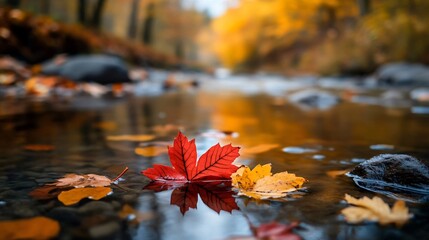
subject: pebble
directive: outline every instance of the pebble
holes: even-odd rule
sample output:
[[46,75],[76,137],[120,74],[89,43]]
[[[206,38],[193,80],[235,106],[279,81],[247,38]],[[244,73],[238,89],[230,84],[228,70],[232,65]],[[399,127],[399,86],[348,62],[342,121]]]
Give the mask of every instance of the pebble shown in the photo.
[[322,160],[326,157],[325,156],[320,154],[315,154],[317,155],[313,155],[312,158],[316,160]]
[[299,154],[315,152],[317,151],[314,149],[305,148],[299,147],[295,147],[291,146],[293,147],[286,147],[281,150],[284,152],[294,154]]
[[376,145],[372,145],[371,144],[370,149],[375,150],[393,150],[394,148],[394,146],[393,145],[383,144],[374,144]]
[[87,203],[78,209],[78,212],[84,214],[94,212],[109,212],[114,211],[114,207],[110,204],[106,202],[102,201],[92,201]]
[[120,230],[120,226],[118,222],[111,221],[103,224],[92,227],[89,229],[89,233],[92,238],[99,238],[112,237],[114,236],[111,236]]

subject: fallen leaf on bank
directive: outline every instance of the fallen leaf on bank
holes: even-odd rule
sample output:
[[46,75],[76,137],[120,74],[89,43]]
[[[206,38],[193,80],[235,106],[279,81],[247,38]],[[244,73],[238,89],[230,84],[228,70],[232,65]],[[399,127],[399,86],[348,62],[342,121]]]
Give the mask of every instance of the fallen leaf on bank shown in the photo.
[[146,146],[142,147],[139,147],[135,149],[135,153],[138,155],[140,155],[146,157],[155,157],[165,153],[168,153],[168,148],[165,146]]
[[347,170],[335,170],[327,171],[326,174],[330,177],[334,178],[345,174],[351,170],[349,169],[345,169]]
[[96,83],[81,83],[80,85],[80,89],[84,92],[85,92],[94,97],[100,97],[105,94],[109,91],[107,87],[103,85]]
[[276,239],[289,240],[299,240],[302,238],[291,231],[299,225],[299,223],[295,222],[294,222],[290,224],[283,224],[276,222],[270,222],[272,223],[262,224],[258,227],[253,229],[254,234],[257,239],[265,239],[272,240]]
[[143,134],[141,135],[123,135],[111,136],[107,136],[107,140],[112,141],[132,141],[141,142],[153,140],[156,137],[153,135]]
[[404,201],[396,201],[392,208],[387,204],[379,197],[373,197],[372,199],[365,197],[358,199],[346,194],[345,199],[348,203],[357,206],[355,207],[347,207],[340,212],[345,216],[346,221],[349,223],[360,223],[364,221],[373,221],[378,222],[383,225],[391,224],[393,223],[398,227],[399,227],[406,223],[412,216],[406,206]]
[[156,164],[154,164],[152,168],[142,171],[142,174],[154,181],[166,181],[187,182],[204,181],[208,179],[213,180],[229,180],[231,175],[239,168],[231,163],[239,156],[239,147],[233,147],[229,144],[222,147],[218,144],[213,146],[197,160],[197,156],[195,140],[188,141],[187,137],[186,137],[180,131],[174,141],[173,147],[168,147],[168,152],[172,166],[172,167]]
[[245,148],[242,149],[241,154],[242,156],[249,155],[253,155],[258,154],[269,151],[278,147],[279,147],[279,144],[262,144],[251,147]]
[[80,175],[76,174],[67,174],[62,178],[58,179],[57,182],[51,184],[49,185],[53,185],[57,187],[73,187],[77,188],[92,187],[102,187],[109,186],[115,181],[124,175],[125,173],[128,169],[128,167],[126,167],[117,177],[112,180],[106,177],[101,175],[91,174]]
[[39,96],[46,96],[55,86],[58,82],[58,78],[54,77],[43,77],[37,76],[39,77],[33,77],[29,79],[25,82],[25,89],[28,94]]
[[266,164],[262,166],[258,165],[252,170],[248,167],[242,167],[231,175],[232,182],[232,186],[238,189],[238,195],[244,195],[252,198],[259,199],[279,198],[286,197],[289,192],[295,191],[302,187],[303,183],[307,180],[303,178],[287,172],[283,172],[272,175],[271,170],[271,164]]
[[25,219],[16,220],[8,221],[0,221],[0,239],[51,239],[55,237],[59,234],[60,230],[60,224],[56,221],[49,218],[38,216],[40,217],[36,217]]
[[81,200],[85,198],[88,198],[94,200],[99,200],[103,198],[112,192],[112,189],[109,187],[97,187],[93,188],[76,188],[68,191],[64,191],[59,194],[58,196],[58,200],[62,202],[65,205],[72,205],[77,203]]
[[46,151],[52,151],[54,150],[54,146],[53,145],[39,144],[29,144],[24,146],[24,150],[31,151],[37,151],[41,152]]

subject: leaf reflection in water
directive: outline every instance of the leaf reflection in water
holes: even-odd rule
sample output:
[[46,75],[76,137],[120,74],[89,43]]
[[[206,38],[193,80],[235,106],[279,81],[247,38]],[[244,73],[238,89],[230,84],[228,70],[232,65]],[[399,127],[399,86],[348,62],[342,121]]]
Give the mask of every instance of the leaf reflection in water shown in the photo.
[[204,204],[219,214],[222,210],[230,213],[234,210],[239,210],[239,208],[235,201],[235,198],[233,197],[234,191],[231,190],[230,182],[220,181],[213,181],[205,182],[201,182],[183,183],[182,184],[167,182],[152,182],[143,189],[151,190],[158,192],[172,189],[170,204],[173,205],[177,205],[183,215],[191,208],[196,209],[199,195]]

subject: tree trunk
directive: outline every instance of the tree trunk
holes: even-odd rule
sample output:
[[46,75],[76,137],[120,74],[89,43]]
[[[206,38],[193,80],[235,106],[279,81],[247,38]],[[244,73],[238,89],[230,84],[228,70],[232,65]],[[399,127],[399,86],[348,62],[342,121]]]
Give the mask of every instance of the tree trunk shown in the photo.
[[104,0],[98,0],[96,4],[95,8],[93,12],[91,22],[91,26],[96,29],[98,29],[100,28],[101,20],[103,9],[104,6],[106,1]]
[[360,16],[364,16],[368,14],[370,11],[371,10],[370,3],[371,0],[357,0],[358,5],[359,9]]
[[147,8],[146,15],[143,26],[143,34],[142,39],[145,44],[149,45],[152,43],[153,37],[152,35],[154,22],[155,18],[155,8],[153,3],[150,3]]
[[128,32],[128,35],[130,39],[135,39],[137,34],[137,22],[139,6],[140,0],[133,0],[131,7],[132,7],[130,16]]
[[77,11],[78,18],[78,22],[83,25],[85,25],[87,23],[86,18],[86,1],[84,0],[78,0],[78,13]]
[[18,8],[20,5],[20,0],[7,0],[6,3],[6,5],[11,7],[14,8]]

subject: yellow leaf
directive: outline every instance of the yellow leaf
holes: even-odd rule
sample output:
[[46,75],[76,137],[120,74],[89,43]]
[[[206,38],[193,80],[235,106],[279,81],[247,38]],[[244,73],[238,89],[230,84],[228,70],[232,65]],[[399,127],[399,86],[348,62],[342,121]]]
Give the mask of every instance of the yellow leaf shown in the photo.
[[164,153],[166,153],[168,152],[168,148],[165,146],[147,146],[143,147],[139,147],[135,149],[135,153],[139,155],[141,155],[145,157],[153,157],[158,156]]
[[148,135],[142,134],[144,135],[123,135],[111,136],[107,136],[107,140],[112,141],[135,141],[140,142],[153,140],[156,137],[153,135]]
[[299,188],[301,188],[305,180],[304,178],[285,172],[278,173],[271,176],[271,164],[262,165],[257,165],[252,171],[247,167],[242,167],[235,173],[231,175],[232,180],[232,184],[234,187],[239,189],[239,195],[244,195],[253,198],[258,199],[279,198],[287,196],[287,193],[295,191]]
[[61,192],[58,196],[58,200],[62,202],[65,205],[72,205],[77,203],[81,200],[85,198],[87,198],[95,200],[99,200],[103,198],[112,192],[112,189],[109,187],[99,187],[95,188],[78,188],[67,191],[65,191]]
[[39,216],[27,219],[23,219],[10,221],[0,221],[0,239],[51,239],[55,237],[59,234],[60,230],[60,226],[58,222],[49,218]]
[[355,207],[347,207],[340,212],[345,216],[347,223],[359,223],[365,221],[374,221],[378,222],[383,225],[394,223],[399,227],[406,223],[412,216],[408,209],[403,201],[397,201],[391,209],[381,198],[377,197],[372,198],[364,197],[360,199],[357,199],[347,194],[346,193],[345,199],[348,203],[357,206]]
[[256,182],[258,180],[266,176],[271,176],[271,164],[266,164],[262,166],[259,163],[253,170],[249,170],[251,169],[247,166],[239,168],[236,172],[231,175],[232,181],[232,185],[237,188],[245,190],[249,190],[252,189]]

